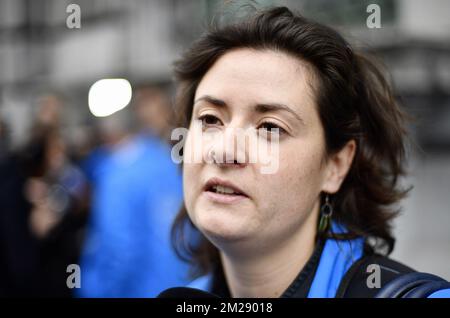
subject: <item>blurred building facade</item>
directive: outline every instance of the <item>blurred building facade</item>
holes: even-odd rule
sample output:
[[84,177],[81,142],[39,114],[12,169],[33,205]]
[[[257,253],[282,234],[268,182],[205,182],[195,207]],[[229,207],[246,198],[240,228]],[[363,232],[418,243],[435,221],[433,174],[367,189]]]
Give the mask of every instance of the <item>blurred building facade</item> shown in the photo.
[[[132,84],[147,83],[171,83],[171,64],[187,46],[200,34],[203,27],[223,9],[242,10],[242,5],[250,1],[236,1],[228,7],[218,0],[0,0],[0,121],[5,122],[9,132],[10,144],[14,147],[24,142],[28,134],[39,96],[48,92],[57,92],[64,96],[67,107],[64,120],[65,135],[71,143],[92,126],[95,120],[89,112],[87,105],[88,88],[98,79],[120,77],[129,79]],[[341,30],[355,46],[367,48],[381,57],[392,76],[399,97],[409,113],[417,118],[411,127],[412,143],[410,157],[410,176],[404,182],[415,186],[405,203],[402,216],[395,222],[398,244],[393,256],[419,270],[434,272],[450,279],[450,40],[450,1],[393,0],[353,1],[298,0],[272,1],[255,1],[263,5],[286,5],[301,12],[306,16],[334,26]],[[70,29],[66,27],[67,5],[77,3],[81,9],[81,29]],[[366,26],[367,6],[372,3],[379,4],[381,11],[381,29],[371,29]]]

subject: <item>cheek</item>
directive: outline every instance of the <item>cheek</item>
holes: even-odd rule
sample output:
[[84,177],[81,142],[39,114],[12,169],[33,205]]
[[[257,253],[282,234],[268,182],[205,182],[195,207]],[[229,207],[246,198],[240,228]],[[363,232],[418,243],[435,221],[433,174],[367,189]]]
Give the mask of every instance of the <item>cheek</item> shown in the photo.
[[[288,145],[280,145],[280,163],[278,172],[273,175],[263,175],[264,180],[260,183],[267,185],[262,191],[262,195],[266,198],[270,198],[267,202],[266,210],[270,211],[282,211],[282,213],[291,213],[304,215],[313,207],[319,193],[321,184],[323,171],[321,166],[322,154],[320,143],[309,146],[298,143],[291,143]],[[282,191],[274,191],[274,189],[282,189]]]
[[322,180],[323,169],[322,165],[323,151],[322,143],[318,140],[313,142],[296,145],[289,148],[283,154],[284,158],[282,160],[287,163],[282,172],[290,185],[297,188],[297,191],[304,192],[309,192],[311,191],[316,192]]
[[280,152],[280,161],[285,163],[280,170],[284,177],[288,180],[294,183],[298,182],[304,185],[310,184],[311,185],[315,184],[318,180],[321,174],[322,170],[321,166],[322,154],[321,148],[314,144],[310,146],[293,147],[289,148],[284,152]]
[[195,166],[192,164],[186,164],[186,162],[183,166],[183,187],[184,199],[187,210],[190,211],[191,209],[194,194],[193,190],[195,185],[195,182],[192,176],[195,174]]
[[186,141],[183,148],[184,157],[183,170],[183,185],[184,201],[189,215],[193,209],[193,206],[196,192],[199,185],[199,181],[197,177],[200,169],[200,164],[193,162],[191,156],[194,150],[192,142],[192,135],[188,134]]

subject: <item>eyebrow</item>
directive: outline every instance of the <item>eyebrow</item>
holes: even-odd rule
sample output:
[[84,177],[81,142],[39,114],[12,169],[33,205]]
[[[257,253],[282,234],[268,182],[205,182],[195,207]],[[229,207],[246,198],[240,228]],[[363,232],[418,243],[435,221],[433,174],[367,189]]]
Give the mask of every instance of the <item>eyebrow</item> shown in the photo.
[[195,100],[194,104],[195,104],[201,101],[205,101],[216,106],[221,107],[219,108],[225,107],[227,106],[226,102],[222,100],[215,98],[209,95],[205,95]]
[[[292,115],[304,125],[304,120],[294,111],[288,106],[284,104],[278,103],[259,103],[254,106],[255,111],[259,113],[263,113],[277,111],[284,111],[289,113]],[[195,100],[194,104],[201,101],[205,101],[220,108],[223,108],[227,106],[226,102],[220,99],[213,97],[209,95],[205,95]]]
[[288,106],[283,104],[277,103],[271,103],[267,104],[258,104],[255,106],[255,110],[260,113],[264,113],[274,111],[284,111],[289,113],[292,115],[303,124],[305,124],[302,118]]

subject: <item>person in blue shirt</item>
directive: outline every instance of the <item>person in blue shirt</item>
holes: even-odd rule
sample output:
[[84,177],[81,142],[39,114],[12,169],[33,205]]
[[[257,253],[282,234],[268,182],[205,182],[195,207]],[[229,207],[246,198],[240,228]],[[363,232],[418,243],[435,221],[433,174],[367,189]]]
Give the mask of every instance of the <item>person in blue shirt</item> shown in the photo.
[[[405,290],[408,281],[419,282],[419,273],[386,257],[395,247],[390,223],[397,214],[396,206],[409,190],[401,187],[399,180],[404,173],[405,157],[405,114],[394,98],[393,91],[375,62],[363,53],[356,50],[333,29],[305,18],[282,6],[260,11],[240,21],[224,26],[217,26],[204,34],[174,66],[178,85],[177,110],[181,113],[179,127],[189,128],[186,138],[180,141],[183,145],[184,208],[180,211],[173,228],[174,240],[180,255],[191,260],[199,278],[188,285],[224,297],[450,297],[450,285],[444,280],[432,275],[420,274],[426,284],[420,289]],[[187,244],[183,233],[187,226],[198,230],[204,237],[196,244]]]
[[[93,179],[92,210],[80,266],[81,270],[81,287],[78,291],[78,297],[155,297],[160,290],[176,284],[188,283],[187,264],[177,258],[170,244],[170,228],[182,200],[182,184],[178,166],[171,160],[170,147],[163,139],[163,131],[167,124],[164,119],[170,105],[162,102],[163,92],[155,88],[140,88],[133,106],[141,125],[141,130],[138,134],[124,136],[121,140],[96,155],[96,160],[90,160]],[[155,113],[154,108],[158,117],[146,116],[148,112]]]

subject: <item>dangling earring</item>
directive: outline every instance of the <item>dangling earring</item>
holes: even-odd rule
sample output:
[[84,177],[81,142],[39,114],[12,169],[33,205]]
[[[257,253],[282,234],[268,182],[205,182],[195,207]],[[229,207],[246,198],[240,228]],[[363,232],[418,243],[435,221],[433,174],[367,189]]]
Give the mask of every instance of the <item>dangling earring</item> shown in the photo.
[[325,199],[325,203],[322,205],[318,231],[319,231],[320,234],[324,233],[328,230],[333,212],[333,207],[329,201],[329,194],[326,194]]

